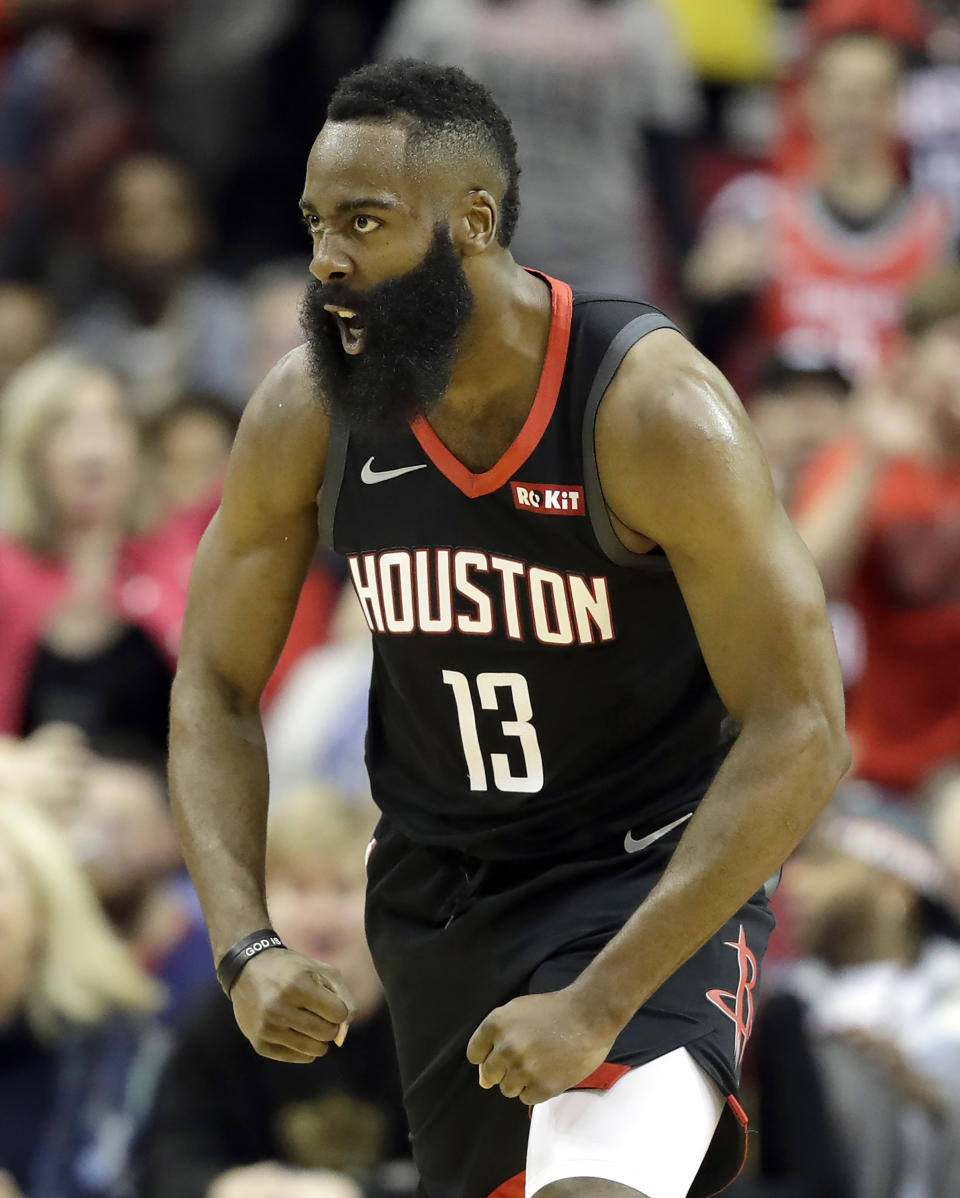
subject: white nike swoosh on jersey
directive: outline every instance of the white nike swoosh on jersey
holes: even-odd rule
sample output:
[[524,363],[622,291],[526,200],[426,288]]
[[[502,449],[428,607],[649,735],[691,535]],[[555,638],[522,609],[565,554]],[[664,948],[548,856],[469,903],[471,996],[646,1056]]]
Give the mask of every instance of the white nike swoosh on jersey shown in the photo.
[[375,457],[370,457],[361,469],[361,481],[366,484],[374,484],[396,478],[407,473],[425,468],[427,464],[423,463],[382,471],[374,471],[372,465]]
[[687,813],[665,826],[639,839],[633,837],[632,832],[628,831],[625,837],[624,846],[626,852],[631,853],[637,852],[646,848],[687,820],[691,818],[692,813]]

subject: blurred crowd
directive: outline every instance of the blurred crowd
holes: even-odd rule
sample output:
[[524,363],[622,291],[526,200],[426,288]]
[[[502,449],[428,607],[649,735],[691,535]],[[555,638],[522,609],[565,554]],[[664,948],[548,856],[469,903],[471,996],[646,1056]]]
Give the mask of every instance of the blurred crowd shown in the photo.
[[361,1006],[346,1044],[305,1068],[256,1057],[217,987],[198,905],[178,853],[165,784],[167,708],[193,552],[212,513],[242,407],[273,362],[297,343],[308,247],[296,212],[306,156],[337,78],[369,58],[408,55],[458,64],[489,85],[515,125],[523,170],[516,257],[581,287],[639,295],[660,304],[736,384],[753,418],[779,490],[823,576],[842,662],[854,759],[850,777],[786,867],[774,902],[779,919],[747,1061],[747,1102],[762,1131],[735,1193],[751,1198],[949,1198],[960,1183],[960,0],[330,0],[2,0],[0,25],[0,1198],[399,1198],[415,1189],[387,1021],[362,931],[363,853],[375,819],[362,765],[371,643],[335,557],[321,552],[311,567],[287,645],[263,700],[272,789],[267,888],[274,924],[288,944],[340,966]]

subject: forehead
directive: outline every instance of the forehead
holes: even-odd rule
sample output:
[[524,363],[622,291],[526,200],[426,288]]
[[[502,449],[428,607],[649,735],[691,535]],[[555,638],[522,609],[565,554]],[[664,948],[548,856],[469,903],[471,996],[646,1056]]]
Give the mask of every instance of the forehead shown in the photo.
[[124,394],[118,382],[108,374],[95,370],[90,370],[74,380],[64,393],[62,402],[58,410],[61,415],[77,415],[81,414],[120,411],[126,411]]
[[303,198],[305,204],[323,213],[339,204],[365,197],[380,198],[413,209],[418,205],[424,185],[422,174],[413,170],[406,158],[407,131],[396,123],[362,121],[328,122],[321,130],[309,154]]
[[890,85],[897,81],[900,69],[896,50],[881,39],[865,37],[839,40],[825,47],[818,58],[815,69],[815,78],[821,82],[836,83],[847,83],[882,82]]
[[187,176],[173,165],[157,160],[140,160],[121,169],[113,179],[109,194],[110,201],[119,206],[157,206],[164,205],[190,207],[193,201],[192,190]]

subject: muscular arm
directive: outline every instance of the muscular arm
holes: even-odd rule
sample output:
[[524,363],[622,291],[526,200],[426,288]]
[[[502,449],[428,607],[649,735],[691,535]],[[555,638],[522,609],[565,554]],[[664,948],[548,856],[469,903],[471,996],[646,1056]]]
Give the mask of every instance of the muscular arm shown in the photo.
[[657,542],[668,555],[716,687],[742,731],[683,836],[659,884],[581,978],[583,990],[617,1030],[675,969],[694,953],[778,868],[822,808],[848,764],[839,667],[816,568],[776,499],[765,462],[741,406],[721,375],[676,333],[660,330],[641,341],[627,357],[599,411],[596,435],[597,455],[605,500],[629,542],[631,529]]
[[259,700],[285,639],[316,540],[316,501],[326,449],[327,421],[304,379],[301,351],[294,350],[273,369],[250,402],[242,420],[226,476],[221,506],[202,539],[194,564],[171,710],[170,773],[173,810],[184,855],[202,903],[216,960],[239,937],[268,924],[263,878],[268,779]]
[[479,1084],[531,1104],[542,1102],[585,1079],[604,1060],[618,1033],[659,986],[724,924],[777,869],[822,808],[848,764],[839,668],[820,583],[811,560],[776,499],[766,465],[744,411],[721,375],[676,332],[659,329],[630,351],[602,402],[596,425],[597,458],[604,497],[622,541],[637,552],[657,543],[667,552],[715,686],[741,730],[713,783],[690,820],[661,879],[624,926],[572,984],[550,994],[523,994],[489,1014],[467,1043],[467,1058],[479,1067]]

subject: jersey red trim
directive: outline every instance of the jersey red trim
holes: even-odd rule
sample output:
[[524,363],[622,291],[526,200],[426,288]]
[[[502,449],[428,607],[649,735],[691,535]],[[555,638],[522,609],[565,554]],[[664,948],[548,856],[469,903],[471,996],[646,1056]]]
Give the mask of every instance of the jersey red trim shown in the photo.
[[530,411],[518,435],[493,467],[479,474],[468,469],[443,443],[423,416],[419,414],[411,423],[411,429],[422,448],[441,473],[469,498],[485,496],[499,489],[526,461],[541,439],[554,412],[564,372],[572,318],[572,292],[568,284],[535,271],[547,282],[551,290],[552,317],[546,352],[536,394]]
[[585,1078],[585,1079],[570,1089],[588,1089],[609,1090],[617,1080],[630,1070],[630,1066],[604,1062]]
[[525,1189],[525,1169],[509,1178],[496,1187],[486,1198],[523,1198]]
[[734,1094],[726,1095],[726,1104],[733,1114],[743,1133],[743,1151],[738,1169],[721,1188],[709,1197],[714,1198],[735,1181],[742,1173],[747,1161],[749,1145],[749,1121],[746,1113]]

